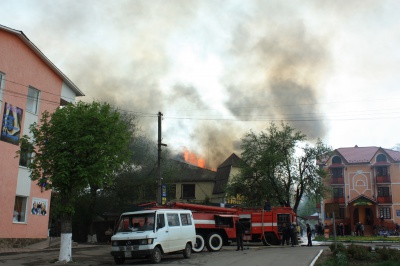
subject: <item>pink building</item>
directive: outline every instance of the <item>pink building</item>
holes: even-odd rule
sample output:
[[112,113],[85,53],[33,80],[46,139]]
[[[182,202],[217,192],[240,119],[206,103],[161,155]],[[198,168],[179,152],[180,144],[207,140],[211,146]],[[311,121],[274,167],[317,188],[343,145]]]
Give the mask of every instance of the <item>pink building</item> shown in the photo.
[[377,147],[360,147],[356,146],[349,148],[341,148],[334,150],[333,154],[323,162],[321,162],[321,166],[331,174],[328,181],[328,186],[331,190],[331,194],[325,198],[321,207],[321,211],[323,215],[323,223],[330,225],[332,230],[332,212],[335,212],[335,221],[336,225],[344,223],[347,235],[356,231],[356,224],[361,223],[364,227],[364,231],[366,235],[372,235],[374,226],[378,229],[394,229],[396,223],[400,223],[400,152],[388,149]]
[[70,102],[75,102],[75,97],[85,95],[31,42],[22,32],[0,25],[0,110],[2,120],[0,142],[0,201],[2,208],[0,222],[0,238],[47,238],[48,230],[51,195],[50,191],[46,191],[38,185],[36,181],[31,181],[26,167],[30,159],[30,154],[24,154],[18,157],[16,153],[19,148],[19,140],[22,135],[29,135],[29,125],[40,120],[41,114],[46,110],[52,113],[60,106]]

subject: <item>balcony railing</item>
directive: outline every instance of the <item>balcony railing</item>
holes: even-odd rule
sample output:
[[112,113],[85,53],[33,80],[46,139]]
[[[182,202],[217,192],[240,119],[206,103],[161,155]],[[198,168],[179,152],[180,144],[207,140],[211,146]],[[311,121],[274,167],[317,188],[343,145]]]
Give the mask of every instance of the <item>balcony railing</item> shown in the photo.
[[378,196],[377,198],[378,204],[385,203],[392,203],[392,197],[391,195],[389,196]]
[[344,204],[345,202],[345,198],[343,197],[334,197],[333,200],[334,203]]
[[391,180],[390,175],[386,175],[388,176],[376,176],[376,183],[391,183]]
[[344,184],[344,178],[342,177],[332,177],[331,180],[331,184]]

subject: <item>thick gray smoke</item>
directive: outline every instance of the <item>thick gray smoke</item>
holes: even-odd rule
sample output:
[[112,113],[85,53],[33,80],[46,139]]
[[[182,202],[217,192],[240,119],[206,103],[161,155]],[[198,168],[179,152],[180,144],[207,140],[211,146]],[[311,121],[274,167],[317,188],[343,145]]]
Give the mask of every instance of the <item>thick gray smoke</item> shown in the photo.
[[[179,152],[184,147],[204,158],[208,167],[216,167],[235,151],[240,157],[240,140],[248,130],[260,131],[267,129],[272,120],[279,124],[282,120],[306,134],[310,140],[324,137],[327,130],[317,104],[322,94],[320,86],[331,67],[329,33],[316,31],[308,19],[308,15],[301,6],[293,7],[294,2],[278,1],[231,1],[161,0],[113,1],[103,0],[66,1],[44,0],[35,2],[31,13],[37,16],[30,24],[29,28],[17,28],[25,33],[86,95],[82,100],[88,101],[95,100],[106,101],[121,108],[138,114],[142,128],[148,132],[148,137],[157,141],[157,120],[155,116],[160,110],[163,114],[163,140],[173,152]],[[315,5],[315,11],[323,10],[325,6]],[[304,2],[309,8],[314,5]]]

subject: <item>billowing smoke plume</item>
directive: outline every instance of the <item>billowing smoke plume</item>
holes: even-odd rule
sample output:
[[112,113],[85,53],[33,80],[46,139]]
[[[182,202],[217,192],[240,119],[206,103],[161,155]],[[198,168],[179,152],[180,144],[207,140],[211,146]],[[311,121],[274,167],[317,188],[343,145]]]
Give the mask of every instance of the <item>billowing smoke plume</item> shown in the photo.
[[[304,133],[312,140],[323,137],[327,130],[316,104],[322,96],[319,87],[330,67],[329,38],[323,33],[315,31],[300,6],[292,7],[293,2],[279,1],[198,1],[194,0],[178,1],[153,0],[122,1],[63,1],[43,0],[36,3],[31,12],[36,12],[40,20],[32,21],[32,29],[19,28],[86,94],[84,101],[99,100],[108,102],[138,115],[142,128],[148,132],[148,137],[157,141],[157,112],[163,112],[163,142],[173,151],[178,153],[186,149],[205,157],[207,167],[216,167],[235,151],[240,157],[240,141],[246,132],[266,130],[272,120],[279,124],[282,119]],[[34,28],[40,28],[40,36],[34,34]]]

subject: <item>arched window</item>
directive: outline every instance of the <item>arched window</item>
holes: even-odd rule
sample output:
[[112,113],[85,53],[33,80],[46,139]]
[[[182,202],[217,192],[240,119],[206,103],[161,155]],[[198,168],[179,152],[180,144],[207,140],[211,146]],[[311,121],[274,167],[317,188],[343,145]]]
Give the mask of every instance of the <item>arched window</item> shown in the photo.
[[379,154],[376,159],[377,162],[386,162],[387,160],[386,156],[383,154]]
[[338,156],[334,156],[332,159],[332,164],[341,164],[342,162],[341,158]]

